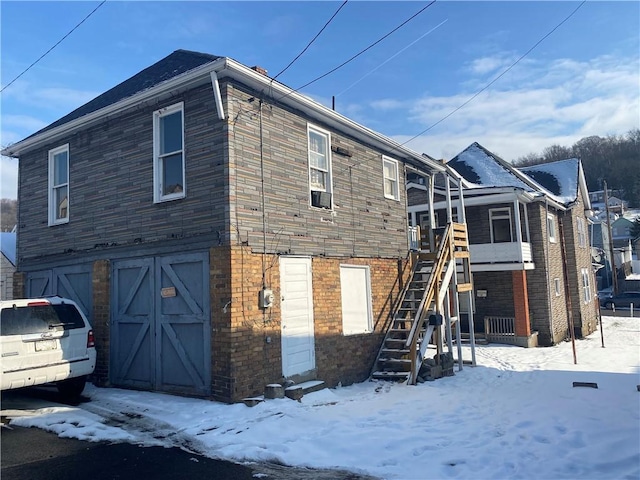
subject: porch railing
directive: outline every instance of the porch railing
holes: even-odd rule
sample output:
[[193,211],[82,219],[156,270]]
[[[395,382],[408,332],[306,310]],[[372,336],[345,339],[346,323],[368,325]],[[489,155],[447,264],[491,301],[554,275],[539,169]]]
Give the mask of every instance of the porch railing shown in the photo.
[[485,329],[485,335],[488,342],[514,344],[516,339],[515,336],[515,317],[486,316],[484,317]]

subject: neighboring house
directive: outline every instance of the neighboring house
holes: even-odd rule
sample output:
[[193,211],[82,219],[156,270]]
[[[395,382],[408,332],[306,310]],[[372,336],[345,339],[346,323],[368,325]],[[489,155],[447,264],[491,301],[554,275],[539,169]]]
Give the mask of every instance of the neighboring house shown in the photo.
[[[587,216],[590,206],[581,163],[577,158],[517,169],[475,142],[446,164],[464,178],[464,199],[471,256],[471,268],[475,292],[473,309],[477,318],[476,328],[497,339],[524,346],[552,345],[562,341],[570,334],[569,325],[572,318],[576,335],[581,337],[595,331],[597,318],[593,272],[587,227]],[[411,225],[421,225],[429,220],[426,186],[410,182],[407,190]],[[444,204],[435,204],[435,216],[442,215]]]
[[402,183],[408,170],[427,178],[447,175],[445,166],[416,153],[269,78],[260,67],[249,68],[229,58],[178,50],[45,128],[1,152],[20,159],[18,257],[25,295],[59,294],[75,299],[92,319],[98,351],[95,381],[101,384],[201,395],[230,402],[263,392],[266,383],[317,378],[331,386],[367,379],[409,273],[406,192]]
[[613,245],[615,249],[622,249],[627,248],[631,240],[633,240],[632,233],[634,226],[634,221],[635,217],[622,216],[611,223],[611,230],[613,241]]
[[0,300],[10,300],[14,298],[13,285],[13,280],[16,269],[16,232],[0,232]]
[[[619,196],[623,193],[618,190],[609,190],[607,193],[607,198],[609,206],[609,212],[620,215],[624,214],[627,208],[628,202],[620,199]],[[605,195],[604,189],[599,191],[589,192],[589,197],[592,209],[595,211],[606,212]]]

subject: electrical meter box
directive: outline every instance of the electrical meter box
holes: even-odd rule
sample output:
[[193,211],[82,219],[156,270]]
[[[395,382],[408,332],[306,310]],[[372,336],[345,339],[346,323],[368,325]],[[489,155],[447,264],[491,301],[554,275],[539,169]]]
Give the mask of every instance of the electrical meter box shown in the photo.
[[263,288],[265,289],[260,290],[259,295],[259,308],[271,308],[273,305],[275,297],[273,291],[270,289]]

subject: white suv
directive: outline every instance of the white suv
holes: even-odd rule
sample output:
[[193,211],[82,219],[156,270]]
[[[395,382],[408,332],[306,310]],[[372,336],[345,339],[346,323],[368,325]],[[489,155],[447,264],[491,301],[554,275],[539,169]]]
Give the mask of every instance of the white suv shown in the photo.
[[94,371],[96,360],[96,352],[93,332],[88,321],[74,301],[60,297],[47,297],[35,299],[21,299],[0,301],[1,390],[13,389],[55,382],[62,395],[71,397],[80,395],[84,388],[87,376]]

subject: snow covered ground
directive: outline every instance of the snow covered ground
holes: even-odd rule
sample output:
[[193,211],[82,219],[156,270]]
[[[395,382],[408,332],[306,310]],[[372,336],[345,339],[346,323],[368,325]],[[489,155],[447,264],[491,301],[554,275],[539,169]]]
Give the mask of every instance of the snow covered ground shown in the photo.
[[[11,424],[40,427],[66,437],[97,441],[132,442],[147,445],[177,445],[210,457],[246,461],[272,461],[315,468],[339,468],[387,479],[640,479],[640,334],[640,318],[603,317],[605,348],[601,346],[600,331],[577,343],[577,366],[573,361],[571,342],[548,348],[526,349],[501,345],[477,346],[478,367],[466,367],[454,376],[414,386],[381,382],[370,382],[308,394],[299,402],[287,399],[266,401],[252,408],[239,404],[232,405],[155,393],[88,387],[85,393],[92,400],[77,407],[47,407],[14,417]],[[596,382],[599,388],[573,387],[573,382]],[[465,358],[470,358],[469,348],[464,349]]]

